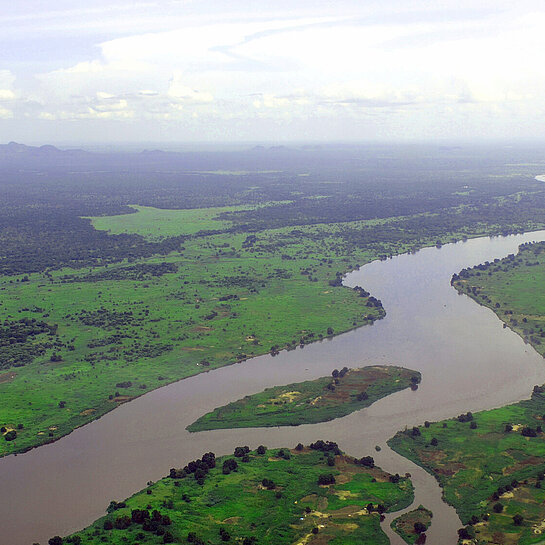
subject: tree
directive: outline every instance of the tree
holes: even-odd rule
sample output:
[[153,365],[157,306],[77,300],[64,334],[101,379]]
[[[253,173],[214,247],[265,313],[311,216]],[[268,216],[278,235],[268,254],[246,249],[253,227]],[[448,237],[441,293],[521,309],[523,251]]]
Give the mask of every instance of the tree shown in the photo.
[[266,452],[266,447],[262,445],[261,445],[257,447],[256,453],[259,455],[264,455]]
[[430,443],[432,446],[436,446],[438,445],[438,441],[437,438],[433,437]]
[[494,503],[493,509],[495,513],[501,513],[503,510],[504,506],[500,503],[499,502],[495,504]]
[[4,435],[4,439],[7,441],[11,441],[15,440],[17,436],[17,432],[14,430],[10,430]]
[[422,522],[418,521],[414,523],[414,531],[418,534],[420,534],[426,531],[426,527]]
[[331,474],[321,474],[318,478],[318,485],[326,485],[335,484],[336,481],[334,476]]
[[63,539],[59,536],[55,536],[51,538],[48,540],[49,545],[63,545]]
[[513,521],[514,525],[519,526],[523,524],[524,518],[522,515],[518,514],[517,514],[513,516]]

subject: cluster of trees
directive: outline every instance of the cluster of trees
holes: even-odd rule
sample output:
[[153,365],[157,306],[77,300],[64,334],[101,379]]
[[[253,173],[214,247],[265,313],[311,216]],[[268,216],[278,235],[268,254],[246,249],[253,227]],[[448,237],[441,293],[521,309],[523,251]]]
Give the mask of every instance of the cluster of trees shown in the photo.
[[178,271],[178,267],[175,263],[162,262],[160,263],[145,263],[128,266],[111,268],[107,268],[103,270],[82,275],[63,275],[59,278],[61,283],[85,282],[90,282],[128,280],[138,281],[149,280],[155,277],[160,277],[166,274],[175,273]]
[[318,485],[328,485],[335,484],[336,480],[333,474],[320,474],[317,481]]
[[118,312],[101,306],[98,310],[87,310],[83,309],[78,316],[79,321],[86,325],[107,329],[119,328],[128,326],[139,325],[142,321],[141,317],[136,316],[132,310]]
[[193,474],[195,479],[200,485],[204,484],[205,479],[210,470],[216,467],[215,453],[209,452],[203,455],[201,459],[189,462],[185,467],[181,469],[171,468],[170,470],[169,477],[173,479],[182,479],[189,475]]
[[[150,513],[148,509],[135,509],[131,511],[131,515],[123,515],[113,518],[108,518],[104,521],[103,528],[108,531],[114,529],[121,530],[125,530],[129,528],[133,525],[141,525],[143,531],[152,533],[158,536],[162,536],[162,543],[173,543],[175,540],[173,534],[166,528],[173,524],[169,516],[161,514],[158,510],[154,510]],[[141,539],[145,539],[144,535]]]
[[[55,346],[59,346],[57,335],[58,324],[49,324],[43,321],[32,318],[23,318],[19,320],[12,320],[6,319],[0,325],[0,370],[12,367],[20,367],[30,363],[37,357],[44,354],[47,350]],[[39,341],[38,338],[41,335],[47,335],[48,339]]]
[[329,441],[319,440],[310,444],[309,448],[313,450],[317,450],[326,453],[331,453],[334,455],[339,455],[342,453],[337,443]]
[[367,468],[373,468],[375,467],[374,458],[370,456],[365,456],[359,459],[354,459],[354,462],[358,465],[360,465]]

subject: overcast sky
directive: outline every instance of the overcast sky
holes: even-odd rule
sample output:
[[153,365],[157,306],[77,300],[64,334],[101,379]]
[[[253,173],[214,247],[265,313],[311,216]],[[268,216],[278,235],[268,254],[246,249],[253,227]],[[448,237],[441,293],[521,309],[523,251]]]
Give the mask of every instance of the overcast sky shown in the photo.
[[0,18],[0,144],[11,140],[34,143],[341,140],[469,138],[545,138],[545,3],[541,0],[333,0],[329,1],[189,0],[27,0],[3,3]]

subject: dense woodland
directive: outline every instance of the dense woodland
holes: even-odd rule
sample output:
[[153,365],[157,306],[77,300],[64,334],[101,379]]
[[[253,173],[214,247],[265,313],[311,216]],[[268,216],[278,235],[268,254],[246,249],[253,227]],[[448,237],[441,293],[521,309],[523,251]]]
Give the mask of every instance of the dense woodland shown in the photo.
[[98,155],[77,151],[63,152],[51,147],[35,148],[11,144],[0,148],[0,274],[15,274],[35,272],[64,266],[83,267],[158,254],[165,255],[182,247],[185,237],[172,237],[154,243],[135,235],[111,235],[94,229],[85,217],[135,212],[127,205],[134,204],[176,209],[287,201],[283,204],[224,214],[233,223],[232,232],[253,232],[269,228],[406,216],[413,216],[393,225],[370,226],[362,230],[345,229],[341,237],[355,245],[402,240],[408,242],[427,236],[487,224],[498,234],[512,232],[514,219],[520,225],[541,220],[545,204],[545,185],[534,180],[529,167],[513,166],[506,169],[505,164],[525,161],[533,151],[481,149],[476,150],[412,148],[290,148],[256,149],[243,152],[173,153],[149,152],[133,155],[122,154]]

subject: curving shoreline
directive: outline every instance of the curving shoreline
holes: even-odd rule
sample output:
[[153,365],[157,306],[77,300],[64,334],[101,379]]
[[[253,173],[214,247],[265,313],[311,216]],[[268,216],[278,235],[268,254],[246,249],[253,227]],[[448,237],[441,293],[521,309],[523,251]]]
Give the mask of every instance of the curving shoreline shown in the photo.
[[[428,532],[428,544],[456,543],[456,530],[461,526],[454,510],[441,501],[441,490],[431,475],[386,448],[386,440],[403,427],[454,416],[464,411],[491,408],[524,398],[534,383],[545,382],[544,361],[515,334],[503,328],[493,313],[460,296],[450,287],[450,275],[464,267],[511,253],[521,242],[545,238],[545,231],[501,238],[480,238],[371,263],[346,276],[346,286],[361,285],[382,299],[388,311],[386,318],[367,328],[362,328],[274,357],[262,356],[165,386],[120,407],[57,442],[21,455],[0,460],[0,479],[4,487],[0,502],[5,539],[13,545],[26,545],[34,541],[45,541],[54,534],[65,535],[85,526],[102,515],[110,500],[124,498],[145,486],[147,480],[162,477],[170,468],[212,449],[220,456],[240,444],[278,446],[309,442],[321,438],[337,441],[342,449],[356,456],[371,455],[386,472],[411,473],[417,501],[434,510],[434,521]],[[189,435],[183,428],[211,408],[279,383],[303,381],[329,373],[333,361],[335,366],[355,366],[369,362],[401,364],[422,372],[423,380],[418,392],[402,391],[381,400],[370,407],[334,421],[291,428],[220,430]],[[374,452],[374,445],[381,445],[381,453]],[[482,338],[490,340],[483,346]]]

